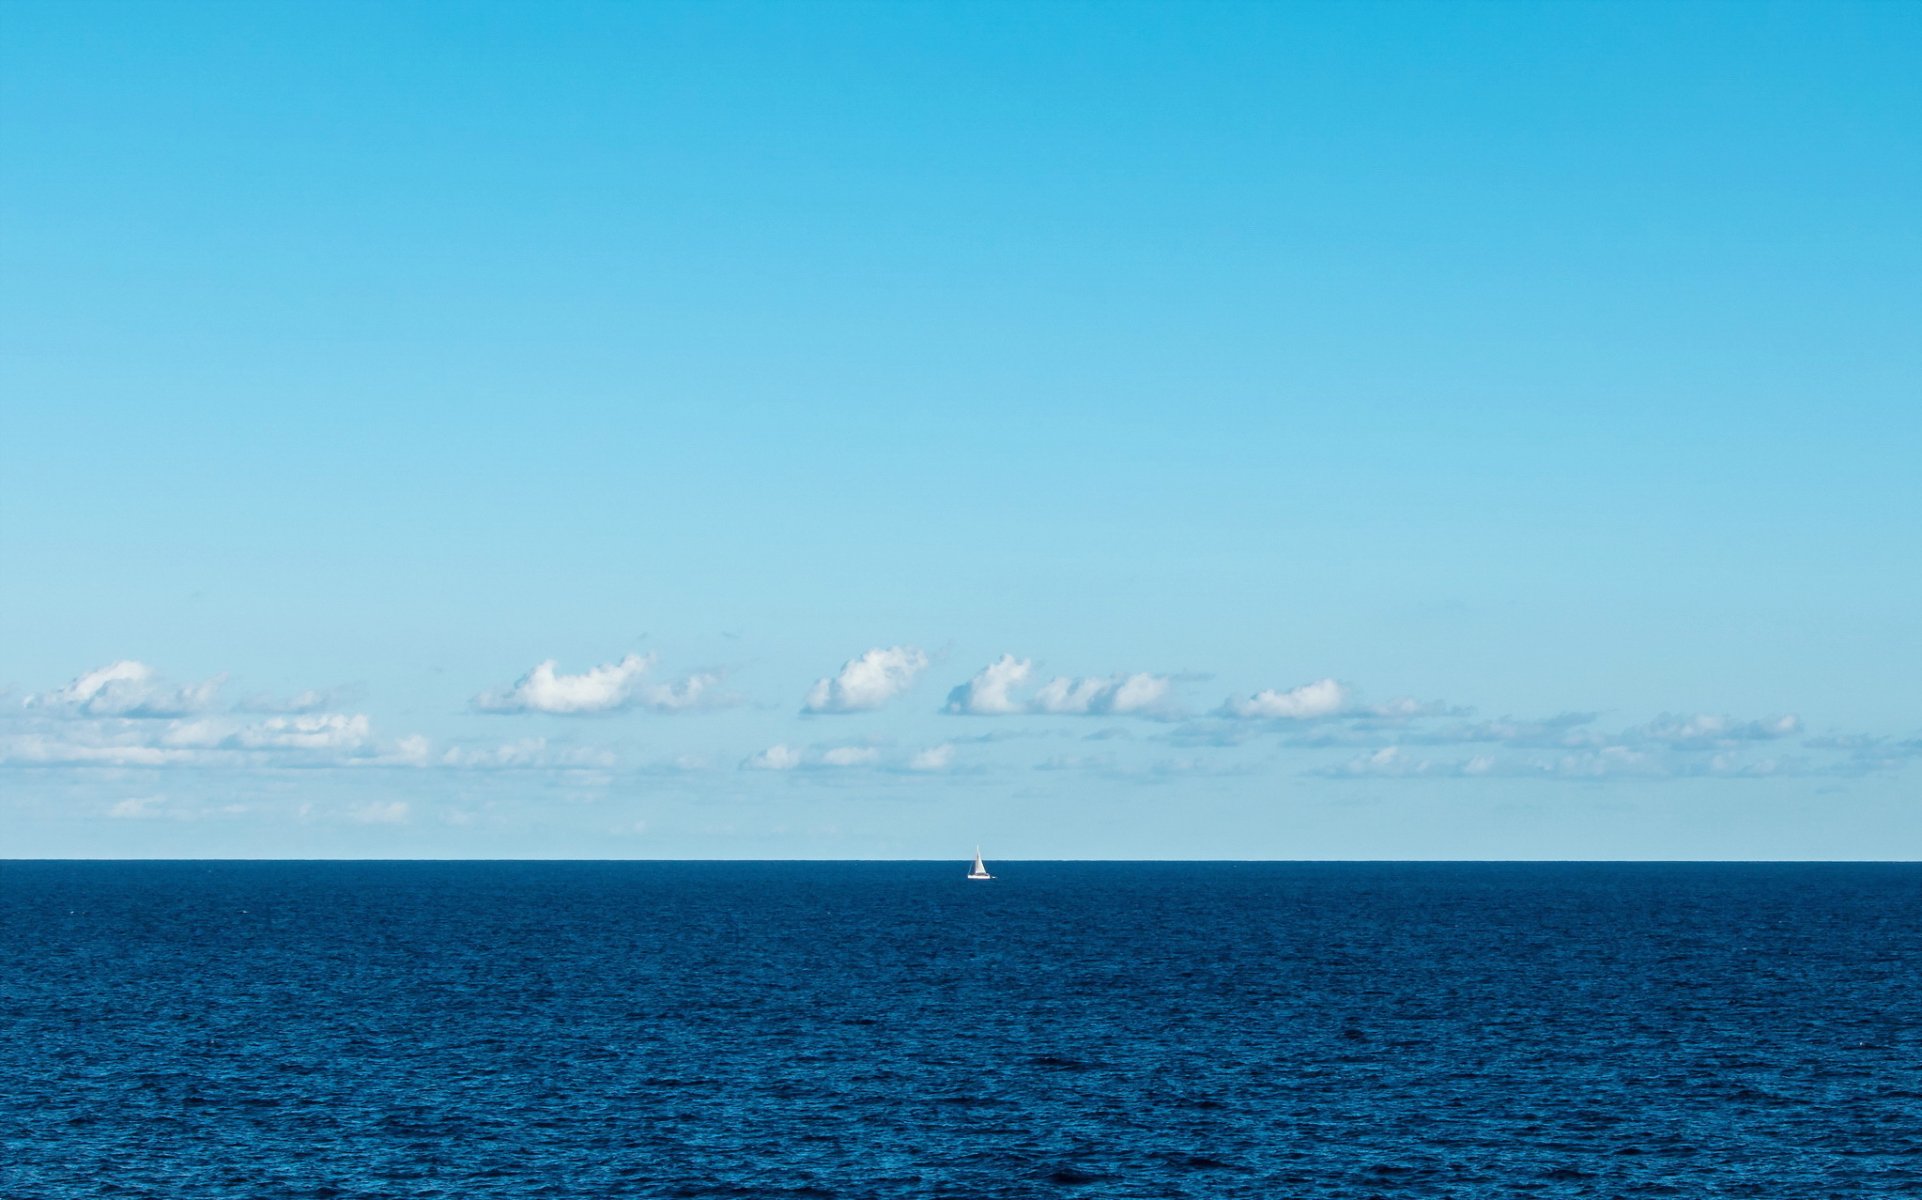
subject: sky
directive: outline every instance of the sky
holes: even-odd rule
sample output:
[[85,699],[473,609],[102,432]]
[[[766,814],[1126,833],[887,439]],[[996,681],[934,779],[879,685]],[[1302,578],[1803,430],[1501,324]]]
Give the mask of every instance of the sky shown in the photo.
[[1922,858],[1922,6],[1898,4],[42,4],[0,5],[0,857],[956,858],[1000,858]]

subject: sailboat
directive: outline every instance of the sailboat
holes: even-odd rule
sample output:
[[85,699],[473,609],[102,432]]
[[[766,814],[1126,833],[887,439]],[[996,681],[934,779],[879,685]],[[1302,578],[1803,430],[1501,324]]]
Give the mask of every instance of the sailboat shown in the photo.
[[970,880],[989,880],[994,877],[987,872],[982,859],[979,846],[977,846],[972,868],[966,878]]

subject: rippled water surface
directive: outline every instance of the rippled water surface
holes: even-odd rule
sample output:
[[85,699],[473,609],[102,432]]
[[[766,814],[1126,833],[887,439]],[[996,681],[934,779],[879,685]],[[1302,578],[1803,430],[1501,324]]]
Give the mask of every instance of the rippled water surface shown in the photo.
[[0,863],[0,1194],[11,1200],[105,1197],[1101,1196],[1176,1197],[1862,1197],[1922,1193],[1922,867],[1892,865],[1000,864],[992,884],[963,882],[964,864],[48,863]]

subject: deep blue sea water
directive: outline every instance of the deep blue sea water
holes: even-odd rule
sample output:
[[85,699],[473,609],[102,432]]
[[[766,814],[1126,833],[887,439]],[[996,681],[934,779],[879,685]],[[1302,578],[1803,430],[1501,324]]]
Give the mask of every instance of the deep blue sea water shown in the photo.
[[107,1197],[1265,1197],[1866,1197],[1922,1194],[1922,865],[1236,864],[998,863],[993,883],[966,883],[956,863],[110,863],[0,862],[0,1196],[13,1200]]

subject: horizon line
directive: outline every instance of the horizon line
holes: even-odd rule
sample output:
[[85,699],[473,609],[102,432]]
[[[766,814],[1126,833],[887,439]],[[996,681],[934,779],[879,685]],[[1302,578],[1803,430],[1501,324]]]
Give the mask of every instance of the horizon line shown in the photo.
[[[144,856],[38,856],[34,857],[0,857],[0,865],[43,863],[384,863],[598,864],[621,863],[647,864],[731,863],[746,864],[945,864],[969,861],[966,857],[917,858],[741,857],[418,857],[346,856],[306,857],[232,856],[175,857]],[[1922,865],[1922,858],[1415,858],[994,858],[997,864],[1271,865],[1891,865]]]

